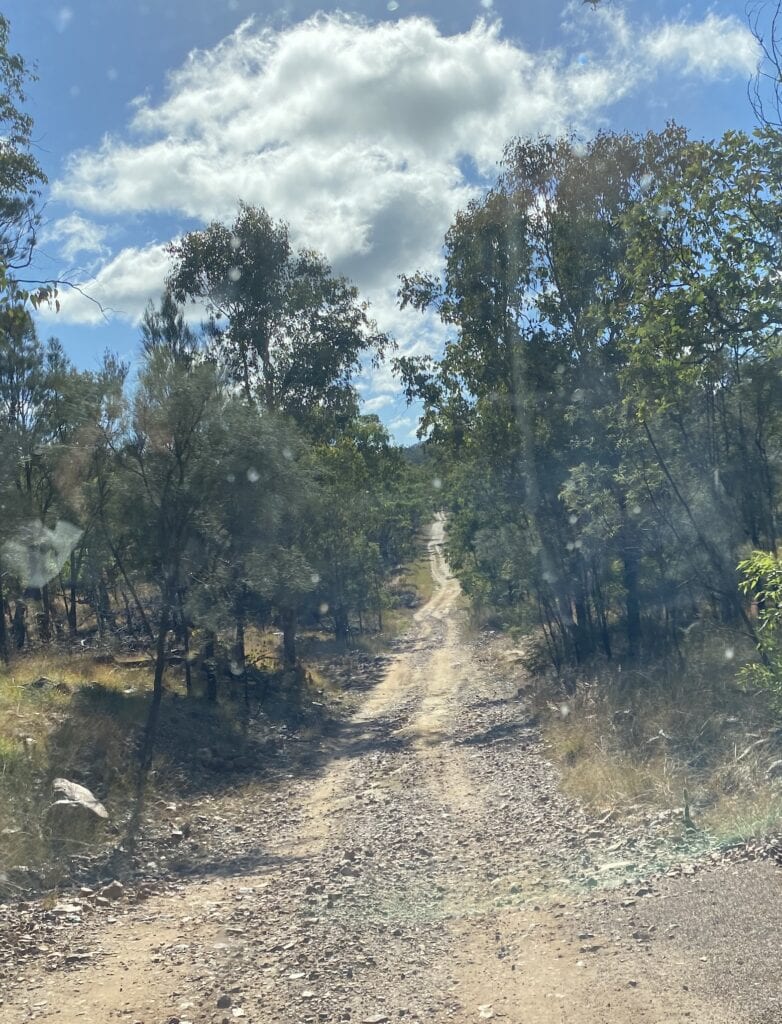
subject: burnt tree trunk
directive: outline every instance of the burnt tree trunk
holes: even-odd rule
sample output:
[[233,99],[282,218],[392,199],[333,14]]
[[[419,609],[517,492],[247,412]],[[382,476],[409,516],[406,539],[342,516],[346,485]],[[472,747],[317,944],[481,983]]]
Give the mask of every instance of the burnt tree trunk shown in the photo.
[[26,623],[27,609],[24,601],[16,600],[13,619],[13,627],[14,639],[17,650],[22,650],[25,645],[27,629]]

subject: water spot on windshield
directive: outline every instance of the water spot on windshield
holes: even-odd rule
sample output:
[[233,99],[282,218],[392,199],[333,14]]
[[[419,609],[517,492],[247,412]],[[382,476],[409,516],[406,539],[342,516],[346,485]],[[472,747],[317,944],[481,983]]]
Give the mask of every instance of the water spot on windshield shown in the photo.
[[82,534],[82,530],[70,523],[60,520],[52,530],[39,521],[33,521],[20,527],[12,538],[6,542],[2,549],[5,560],[15,571],[24,585],[34,587],[43,587],[56,577],[66,562]]

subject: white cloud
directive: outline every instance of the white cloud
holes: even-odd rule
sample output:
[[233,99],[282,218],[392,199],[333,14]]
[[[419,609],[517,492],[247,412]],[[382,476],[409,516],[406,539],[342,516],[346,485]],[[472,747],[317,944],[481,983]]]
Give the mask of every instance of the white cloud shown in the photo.
[[68,263],[73,263],[78,256],[106,256],[111,253],[105,243],[107,228],[88,219],[76,212],[72,213],[45,226],[41,234],[41,243],[47,245],[52,242],[57,244],[59,256]]
[[[53,185],[53,197],[94,215],[178,214],[203,222],[233,217],[239,197],[289,221],[295,241],[319,248],[370,297],[380,326],[404,340],[405,351],[434,352],[443,336],[435,317],[397,310],[394,297],[397,274],[417,268],[437,269],[443,235],[457,210],[478,191],[463,169],[467,163],[491,177],[504,144],[511,136],[596,127],[612,104],[651,82],[661,68],[709,77],[745,71],[757,55],[753,38],[737,19],[708,15],[699,22],[634,26],[611,4],[580,21],[578,31],[588,36],[588,60],[581,46],[570,57],[564,49],[532,53],[503,37],[500,22],[480,20],[462,34],[444,35],[430,19],[414,17],[374,24],[346,15],[319,15],[278,32],[247,21],[211,50],[194,51],[170,76],[163,99],[138,98],[126,133],[105,138],[99,147],[72,154],[64,177]],[[88,291],[106,305],[137,319],[148,297],[158,295],[167,269],[163,249],[156,245],[123,250],[100,267]],[[63,220],[64,246],[87,245],[89,221],[81,214]],[[62,305],[66,319],[94,321],[100,314],[90,302],[70,295]],[[385,369],[370,382],[380,393],[398,390]]]
[[[60,294],[61,310],[57,317],[57,322],[94,324],[102,322],[104,315],[114,314],[132,322],[139,320],[149,299],[158,300],[169,263],[169,259],[162,244],[142,248],[126,248],[97,271],[92,279],[83,284],[83,293],[65,288]],[[52,319],[55,314],[42,306],[41,315],[47,319]],[[102,305],[106,314],[100,310]]]
[[758,45],[746,27],[734,17],[721,17],[711,12],[700,23],[688,24],[683,22],[668,24],[651,33],[645,41],[645,49],[650,58],[657,62],[681,65],[688,73],[698,73],[708,78],[713,78],[732,73],[751,75],[756,71],[759,57]]
[[397,396],[393,394],[385,393],[381,393],[364,401],[362,411],[367,414],[372,413],[378,413],[383,409],[393,404],[396,400]]
[[401,416],[391,421],[388,425],[389,429],[396,438],[398,442],[415,439],[418,420],[412,416]]

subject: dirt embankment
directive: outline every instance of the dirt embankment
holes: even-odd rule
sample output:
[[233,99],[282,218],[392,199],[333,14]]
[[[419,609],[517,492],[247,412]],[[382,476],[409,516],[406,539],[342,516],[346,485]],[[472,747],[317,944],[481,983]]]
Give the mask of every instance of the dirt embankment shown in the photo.
[[430,548],[437,589],[381,680],[321,757],[314,778],[289,778],[259,802],[240,792],[193,807],[191,842],[214,843],[211,859],[163,893],[129,893],[109,902],[69,896],[57,907],[38,905],[0,911],[0,950],[4,980],[0,1024],[25,1021],[270,1022],[480,1021],[494,1018],[517,1022],[770,1024],[781,1020],[779,943],[782,933],[782,875],[767,864],[698,863],[693,852],[654,832],[626,834],[616,822],[592,820],[561,794],[515,680],[504,679],[480,642],[464,642],[458,588],[441,559],[442,524],[434,529]]

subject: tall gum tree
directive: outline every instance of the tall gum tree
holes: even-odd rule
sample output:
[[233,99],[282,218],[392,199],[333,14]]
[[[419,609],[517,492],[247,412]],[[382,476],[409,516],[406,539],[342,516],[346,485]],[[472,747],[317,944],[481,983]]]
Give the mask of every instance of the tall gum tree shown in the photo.
[[358,408],[352,381],[365,358],[377,363],[390,343],[369,317],[367,304],[360,300],[357,289],[347,279],[334,275],[323,255],[308,249],[293,250],[286,223],[274,221],[266,211],[242,203],[233,225],[213,223],[203,230],[189,233],[169,248],[174,262],[167,284],[178,302],[203,302],[209,317],[208,328],[215,349],[249,402],[258,401],[269,410],[289,415],[309,432],[328,432],[354,418]]
[[[568,657],[584,658],[599,636],[609,654],[603,591],[614,558],[621,560],[628,657],[637,658],[640,643],[639,540],[620,472],[624,420],[615,414],[620,403],[618,371],[624,358],[615,321],[616,308],[626,301],[628,285],[621,269],[626,243],[622,216],[657,180],[677,171],[687,144],[685,132],[671,125],[664,132],[641,137],[603,133],[585,145],[574,139],[515,140],[506,148],[503,173],[488,195],[459,214],[447,235],[445,271],[442,282],[422,274],[402,279],[401,302],[422,309],[434,307],[456,336],[448,340],[440,366],[408,359],[396,361],[408,393],[425,401],[424,427],[432,429],[432,438],[464,460],[458,475],[463,486],[466,464],[475,468],[474,501],[458,496],[454,530],[468,546],[467,563],[483,557],[491,548],[485,525],[493,520],[485,490],[501,494],[506,516],[491,529],[500,547],[512,522],[533,556],[521,559],[527,572],[535,565],[530,583],[545,617]],[[609,483],[612,523],[599,543],[584,547],[584,526],[598,510],[568,508],[565,492],[574,471],[601,490]],[[512,560],[505,565],[508,595],[518,586]]]

